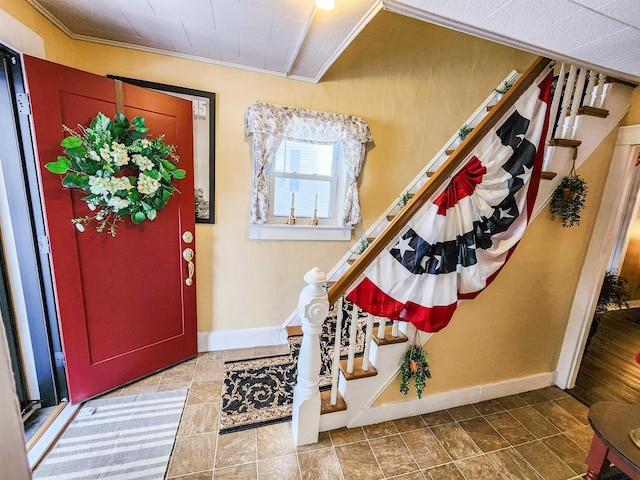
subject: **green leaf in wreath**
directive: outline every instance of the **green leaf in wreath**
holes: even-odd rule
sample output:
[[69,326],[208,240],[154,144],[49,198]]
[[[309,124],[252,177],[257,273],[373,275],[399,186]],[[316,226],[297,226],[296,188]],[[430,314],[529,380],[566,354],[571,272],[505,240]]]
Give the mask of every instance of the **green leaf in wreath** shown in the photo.
[[45,164],[45,168],[53,173],[60,174],[64,174],[68,171],[70,166],[71,166],[71,162],[65,157],[59,156],[56,162],[50,162]]
[[165,189],[163,189],[162,194],[162,198],[165,202],[166,203],[169,199],[171,195],[171,192]]
[[135,128],[136,131],[139,132],[144,133],[148,131],[148,127],[145,126],[144,121],[144,117],[138,116],[133,118],[131,122]]
[[146,211],[146,215],[148,219],[152,221],[153,220],[156,218],[157,212],[155,209],[151,209],[151,210]]
[[168,170],[164,169],[163,169],[161,173],[163,179],[167,181],[167,182],[171,182],[171,176]]
[[139,194],[137,191],[133,190],[129,192],[128,196],[128,200],[132,203],[136,203],[139,199]]
[[153,207],[146,202],[142,201],[140,203],[145,211],[148,211],[153,209]]
[[77,148],[83,145],[81,139],[75,136],[68,136],[63,139],[60,145],[66,148]]
[[116,138],[119,138],[125,133],[126,129],[119,125],[115,124],[114,124],[112,128],[113,133]]
[[98,114],[93,120],[90,125],[90,128],[97,130],[104,131],[110,130],[109,129],[110,124],[111,126],[111,122],[108,117],[101,113]]
[[154,168],[144,173],[150,177],[155,180],[158,180],[160,177],[160,172],[156,169]]
[[132,212],[131,218],[133,222],[133,223],[138,224],[142,222],[146,217],[147,216],[143,213],[138,211],[139,212],[133,213]]
[[117,112],[114,118],[114,124],[120,127],[124,130],[128,129],[130,124],[127,118],[124,114]]
[[62,180],[62,185],[66,188],[74,188],[79,187],[78,182],[78,175],[74,173],[68,173]]
[[176,170],[177,166],[172,162],[168,160],[162,160],[162,163],[165,168],[170,171]]
[[186,173],[186,171],[182,169],[177,169],[169,173],[175,178],[178,179],[182,179],[185,177]]
[[166,204],[166,202],[162,199],[158,197],[154,197],[153,201],[155,206],[156,210],[162,210],[165,208]]
[[146,138],[146,135],[143,133],[139,131],[129,131],[127,135],[128,136],[130,140],[141,140]]
[[72,156],[70,160],[70,162],[71,166],[74,170],[83,172],[84,171],[89,171],[89,168],[88,164],[84,159],[77,156]]
[[65,154],[71,157],[73,156],[82,157],[86,156],[88,152],[86,148],[85,147],[81,145],[82,146],[71,148],[65,148]]

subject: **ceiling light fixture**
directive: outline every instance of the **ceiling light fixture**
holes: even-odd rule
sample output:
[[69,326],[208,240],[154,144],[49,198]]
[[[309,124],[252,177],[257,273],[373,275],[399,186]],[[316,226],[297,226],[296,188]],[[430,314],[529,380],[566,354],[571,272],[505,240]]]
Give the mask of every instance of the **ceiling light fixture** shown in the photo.
[[316,0],[316,6],[318,9],[327,10],[331,10],[333,9],[335,4],[335,0]]

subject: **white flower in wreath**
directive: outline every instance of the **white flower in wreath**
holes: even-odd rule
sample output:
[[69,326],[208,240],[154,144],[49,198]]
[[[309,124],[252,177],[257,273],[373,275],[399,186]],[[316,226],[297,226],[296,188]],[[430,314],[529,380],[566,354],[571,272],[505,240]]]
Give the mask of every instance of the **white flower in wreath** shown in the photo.
[[107,187],[108,187],[109,179],[100,177],[90,176],[88,181],[90,188],[90,193],[97,195],[103,195],[108,192]]
[[129,200],[125,198],[122,198],[114,196],[109,199],[107,203],[107,206],[112,207],[116,211],[121,210],[128,207],[130,204]]
[[124,144],[113,141],[112,146],[111,156],[115,164],[119,166],[123,166],[128,164],[129,159],[126,146]]
[[143,173],[140,173],[138,178],[137,187],[138,192],[145,195],[152,195],[157,191],[160,186],[160,182],[154,179]]
[[122,191],[124,190],[128,191],[134,188],[130,182],[129,177],[111,177],[108,181],[106,189],[110,194],[114,194],[118,191]]
[[106,161],[110,161],[111,157],[111,155],[109,147],[107,144],[103,144],[103,147],[99,149],[99,153],[101,158]]
[[132,159],[133,163],[137,165],[140,171],[151,170],[153,167],[153,162],[148,158],[147,157],[140,154],[135,154],[137,155],[133,155]]

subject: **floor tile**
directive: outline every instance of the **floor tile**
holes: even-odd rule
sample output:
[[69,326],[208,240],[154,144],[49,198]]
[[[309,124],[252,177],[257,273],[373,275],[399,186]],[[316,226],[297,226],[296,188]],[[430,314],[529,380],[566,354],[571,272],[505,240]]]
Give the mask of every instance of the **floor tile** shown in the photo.
[[530,406],[520,408],[511,410],[508,412],[513,416],[531,433],[537,438],[541,438],[560,433],[560,430],[546,420],[537,410]]
[[214,480],[255,480],[257,477],[257,467],[255,462],[246,464],[214,470]]
[[193,379],[194,382],[218,380],[222,380],[224,376],[224,362],[221,360],[215,360],[217,361],[201,362],[195,363],[196,367]]
[[147,393],[152,393],[157,391],[157,386],[135,386],[127,386],[122,388],[120,392],[120,396],[133,395]]
[[176,438],[167,474],[168,477],[184,475],[196,472],[208,471],[213,469],[213,463],[216,447],[216,434],[203,434]]
[[215,381],[193,382],[191,385],[187,400],[187,404],[197,404],[219,402],[221,397],[222,381],[220,380],[213,380]]
[[395,477],[394,478],[393,480],[426,480],[427,477],[420,471],[410,473],[406,474]]
[[344,428],[333,430],[329,432],[334,446],[348,443],[352,443],[364,440],[366,438],[363,431],[361,427],[357,427],[355,428]]
[[368,442],[364,441],[351,444],[335,447],[335,452],[337,457],[345,480],[377,480],[383,478],[383,474],[376,460]]
[[426,424],[420,415],[411,417],[395,420],[393,422],[399,432],[404,432],[424,428],[426,427]]
[[579,447],[565,435],[562,434],[544,439],[541,441],[557,456],[573,470],[577,474],[585,474],[587,470],[587,466],[585,462],[587,454],[584,450]]
[[582,425],[572,415],[555,403],[549,401],[534,405],[533,407],[547,419],[552,424],[562,431],[565,431],[577,428]]
[[513,446],[535,440],[535,437],[519,422],[508,412],[495,414],[486,416],[485,418],[502,437],[509,442],[509,444]]
[[187,390],[191,387],[192,383],[190,382],[184,382],[180,383],[172,383],[162,384],[158,385],[157,390],[158,392],[162,391],[181,390]]
[[300,471],[297,458],[297,455],[288,455],[258,461],[258,480],[300,480]]
[[479,416],[481,414],[471,405],[465,405],[461,406],[448,409],[448,411],[455,420],[459,421],[468,419]]
[[527,403],[517,395],[512,395],[510,396],[504,397],[496,399],[497,402],[501,404],[504,408],[508,410],[523,407],[527,405]]
[[542,394],[540,390],[532,390],[534,391],[525,392],[518,395],[521,399],[525,401],[527,404],[532,405],[539,403],[548,401],[548,398]]
[[430,427],[454,422],[454,419],[447,410],[439,411],[427,414],[423,414],[422,417],[426,424]]
[[443,446],[449,455],[455,460],[467,458],[482,453],[465,431],[457,424],[448,424],[431,428],[434,434]]
[[588,414],[589,408],[571,396],[569,396],[555,401],[555,403],[569,413],[581,423],[585,425],[589,425]]
[[517,451],[512,448],[506,449],[491,453],[487,455],[488,458],[496,468],[501,475],[507,480],[539,480],[542,478],[525,460]]
[[219,435],[216,454],[215,467],[217,469],[256,461],[257,450],[256,433],[255,429],[248,430]]
[[197,359],[198,362],[206,361],[221,360],[225,360],[227,352],[225,349],[221,351],[216,351],[202,352],[198,354]]
[[218,403],[209,403],[211,404],[191,405],[184,406],[182,417],[180,422],[177,436],[183,436],[206,433],[217,432],[220,412],[220,407]]
[[396,434],[399,432],[392,421],[388,421],[380,423],[377,424],[369,425],[362,427],[367,438],[369,439],[381,437]]
[[459,422],[459,424],[467,433],[479,448],[485,453],[508,447],[510,444],[482,417],[478,417],[476,418]]
[[521,445],[517,447],[514,447],[523,458],[542,476],[544,480],[565,480],[575,476],[574,472],[541,442],[537,441],[530,443]]
[[173,479],[178,480],[212,480],[213,476],[213,471],[207,471],[203,472],[200,472],[184,476],[176,477],[172,477]]
[[483,415],[487,415],[501,412],[505,411],[505,407],[496,400],[489,400],[473,404],[473,405],[476,410]]
[[227,350],[226,355],[226,360],[242,360],[249,359],[253,358],[253,350],[252,346],[247,348],[242,348],[230,350]]
[[328,432],[319,432],[318,442],[312,444],[300,446],[296,447],[296,451],[299,453],[306,452],[313,450],[330,447],[332,446],[331,437]]
[[451,462],[451,458],[438,441],[435,435],[427,428],[422,430],[416,430],[400,434],[411,453],[419,465],[421,469],[432,467]]
[[386,477],[395,476],[412,472],[419,470],[419,467],[413,459],[411,454],[400,435],[394,435],[370,440],[370,446],[378,463]]
[[467,480],[495,480],[501,477],[496,469],[488,459],[484,455],[463,460],[456,461],[455,464]]
[[160,381],[159,385],[165,384],[180,383],[189,382],[189,383],[193,381],[193,376],[195,371],[196,363],[182,363],[169,368],[170,369],[165,370]]
[[293,434],[290,422],[270,425],[256,429],[257,439],[257,455],[259,460],[287,455],[296,453],[296,450],[293,439]]
[[337,457],[333,448],[324,448],[298,454],[298,458],[302,480],[333,480],[340,479],[341,475],[339,463]]
[[279,345],[271,345],[273,346],[253,347],[253,354],[254,358],[264,357],[271,356],[280,355],[279,349]]
[[539,394],[540,393],[550,400],[555,400],[570,397],[570,395],[563,390],[556,386],[550,386],[539,390]]
[[425,470],[423,472],[427,480],[466,480],[460,471],[454,463],[450,463],[444,465]]
[[566,436],[579,446],[579,447],[588,452],[590,448],[594,433],[592,428],[590,426],[586,426],[577,429],[566,432],[565,433]]

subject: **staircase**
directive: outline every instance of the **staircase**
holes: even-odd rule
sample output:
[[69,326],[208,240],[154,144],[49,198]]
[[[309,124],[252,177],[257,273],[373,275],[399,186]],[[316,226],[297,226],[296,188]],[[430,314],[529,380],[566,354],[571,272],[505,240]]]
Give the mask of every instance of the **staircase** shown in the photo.
[[[501,385],[480,386],[465,392],[454,392],[431,396],[429,402],[415,400],[374,407],[377,398],[396,377],[409,340],[424,346],[432,334],[417,332],[411,323],[384,320],[367,314],[365,349],[362,357],[356,358],[355,347],[350,346],[347,359],[340,359],[341,347],[336,345],[332,368],[332,390],[319,394],[312,369],[319,355],[317,324],[330,303],[338,303],[335,338],[341,338],[342,295],[366,268],[366,262],[375,257],[396,234],[398,230],[421,205],[414,202],[415,196],[422,196],[431,183],[444,181],[456,166],[450,167],[456,157],[460,163],[474,147],[467,141],[461,142],[457,132],[415,178],[398,198],[402,200],[391,205],[352,248],[325,277],[316,269],[304,276],[309,284],[301,296],[300,309],[289,318],[285,325],[303,325],[304,336],[298,367],[298,384],[294,398],[293,426],[296,444],[314,443],[318,432],[344,427],[355,427],[421,413],[425,413],[518,392],[506,392]],[[544,209],[556,187],[574,164],[577,169],[619,122],[628,108],[633,85],[611,79],[588,69],[563,64],[555,67],[557,83],[551,106],[549,135],[539,190],[532,219]],[[464,126],[484,128],[491,111],[497,120],[526,88],[517,83],[501,102],[502,95],[496,91],[505,85],[514,83],[520,76],[514,70],[496,89],[466,122]],[[523,391],[548,386],[553,379],[542,377],[526,384]],[[356,319],[364,315],[356,310],[351,313]],[[321,286],[329,289],[328,300]],[[299,311],[307,312],[301,321]],[[317,411],[321,408],[322,415],[316,419]],[[396,233],[388,233],[397,225]],[[349,336],[355,339],[355,329]]]

